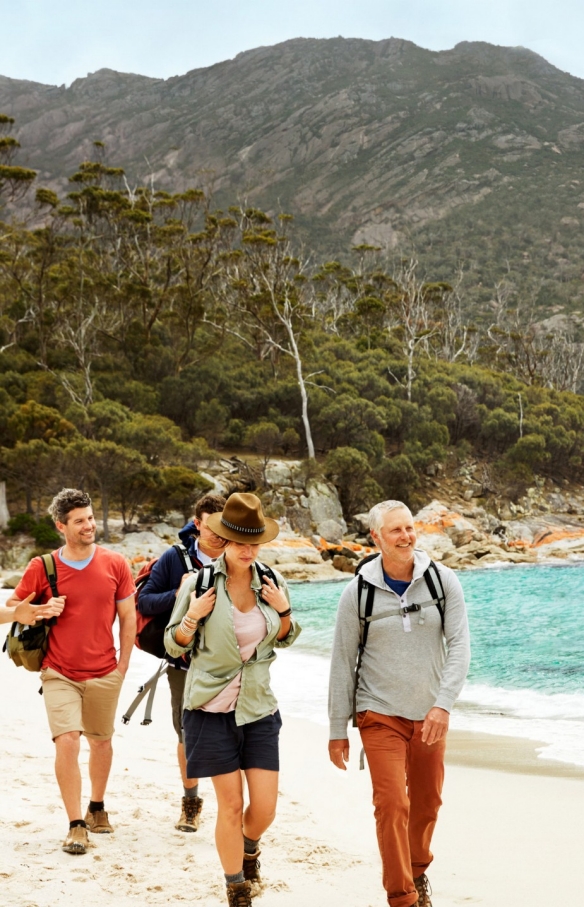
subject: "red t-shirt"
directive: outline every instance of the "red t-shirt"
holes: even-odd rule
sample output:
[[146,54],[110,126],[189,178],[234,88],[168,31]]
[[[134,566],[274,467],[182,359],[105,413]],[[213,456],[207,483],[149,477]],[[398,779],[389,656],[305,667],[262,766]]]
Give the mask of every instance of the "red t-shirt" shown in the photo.
[[[62,562],[59,552],[53,552],[56,564],[58,593],[66,597],[65,608],[50,631],[48,639],[48,649],[42,667],[50,667],[72,680],[79,682],[92,678],[101,677],[115,670],[117,663],[112,627],[117,614],[116,604],[134,594],[136,590],[129,566],[122,555],[96,545],[92,561],[80,571]],[[36,557],[31,561],[15,591],[16,597],[20,600],[34,592],[38,602],[47,602],[52,595],[41,557]]]

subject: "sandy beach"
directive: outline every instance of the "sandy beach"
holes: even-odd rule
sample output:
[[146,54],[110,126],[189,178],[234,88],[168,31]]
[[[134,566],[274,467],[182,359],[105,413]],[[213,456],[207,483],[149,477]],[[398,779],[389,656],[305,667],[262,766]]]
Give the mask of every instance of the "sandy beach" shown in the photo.
[[[141,712],[126,727],[118,719],[113,770],[106,804],[116,831],[114,836],[93,836],[94,846],[86,856],[72,857],[59,850],[67,825],[53,773],[53,752],[37,676],[29,674],[0,658],[2,741],[1,746],[4,786],[0,819],[0,903],[9,907],[66,907],[76,903],[98,903],[103,907],[193,902],[214,907],[225,904],[221,869],[213,844],[215,805],[210,781],[200,784],[205,803],[200,832],[188,836],[174,830],[180,795],[166,679],[161,681],[150,726],[140,726]],[[444,802],[434,842],[435,861],[430,871],[434,907],[474,904],[495,907],[524,903],[536,907],[573,903],[573,871],[583,842],[581,813],[584,796],[584,770],[537,759],[536,745],[524,740],[452,732]],[[349,772],[340,773],[328,763],[326,727],[284,716],[279,812],[275,824],[263,840],[262,867],[266,885],[260,907],[340,907],[380,907],[386,902],[381,885],[368,771],[358,772],[358,738],[354,738]],[[132,665],[120,701],[120,716],[132,700],[139,682],[149,676],[140,663]]]

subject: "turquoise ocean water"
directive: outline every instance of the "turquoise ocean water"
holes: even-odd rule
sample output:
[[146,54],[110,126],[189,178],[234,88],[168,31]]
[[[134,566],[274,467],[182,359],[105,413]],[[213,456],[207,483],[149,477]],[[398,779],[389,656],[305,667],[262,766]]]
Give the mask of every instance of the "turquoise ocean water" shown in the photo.
[[[584,766],[584,565],[580,566],[514,566],[458,573],[467,599],[471,632],[472,660],[468,681],[452,715],[452,727],[525,738],[542,742],[541,756]],[[284,714],[326,724],[329,662],[337,606],[344,582],[291,584],[291,598],[303,631],[293,647],[280,652],[273,668],[273,686]],[[135,649],[130,668],[130,677],[141,683],[157,666],[153,658]],[[0,602],[8,598],[9,592],[0,592]]]
[[[472,645],[472,660],[469,678],[453,715],[452,725],[457,728],[530,738],[546,744],[540,753],[547,758],[584,765],[584,566],[505,567],[458,573],[467,599]],[[284,711],[320,722],[326,722],[326,690],[330,654],[337,604],[344,585],[338,583],[292,584],[291,593],[295,610],[304,630],[292,650],[283,652],[275,667],[275,688]]]

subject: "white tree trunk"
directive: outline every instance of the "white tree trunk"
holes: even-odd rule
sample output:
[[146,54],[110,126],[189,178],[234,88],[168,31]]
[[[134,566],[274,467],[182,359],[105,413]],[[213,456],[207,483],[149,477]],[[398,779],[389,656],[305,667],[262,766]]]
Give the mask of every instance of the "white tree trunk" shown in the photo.
[[302,369],[302,361],[294,333],[291,321],[284,321],[288,334],[293,357],[295,361],[297,374],[297,379],[301,397],[302,415],[303,426],[304,426],[308,458],[315,459],[315,452],[308,412],[308,395]]
[[8,526],[8,521],[10,517],[6,497],[6,485],[5,481],[0,481],[0,529],[5,530]]

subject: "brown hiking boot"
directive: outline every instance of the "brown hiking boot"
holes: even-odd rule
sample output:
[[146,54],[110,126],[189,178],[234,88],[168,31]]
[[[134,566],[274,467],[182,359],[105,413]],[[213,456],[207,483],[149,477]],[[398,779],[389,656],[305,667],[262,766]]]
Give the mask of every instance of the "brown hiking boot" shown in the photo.
[[191,798],[183,796],[182,801],[181,815],[179,821],[174,828],[184,832],[196,832],[199,827],[203,802],[202,798],[198,797]]
[[250,882],[251,886],[251,893],[252,897],[256,896],[262,889],[262,882],[259,870],[261,865],[259,859],[260,851],[259,849],[253,854],[244,853],[243,870],[245,880]]
[[109,821],[108,814],[104,809],[92,813],[88,809],[85,817],[85,821],[88,829],[93,833],[102,834],[110,834],[114,832],[114,830]]
[[75,826],[69,830],[67,836],[62,846],[62,851],[72,854],[85,854],[89,844],[87,829],[82,826]]
[[246,881],[238,883],[229,883],[227,886],[227,895],[229,907],[251,907],[251,885],[249,881]]
[[423,874],[413,880],[418,894],[418,900],[414,906],[415,907],[432,907],[432,903],[430,899],[432,892],[429,881],[426,875]]

